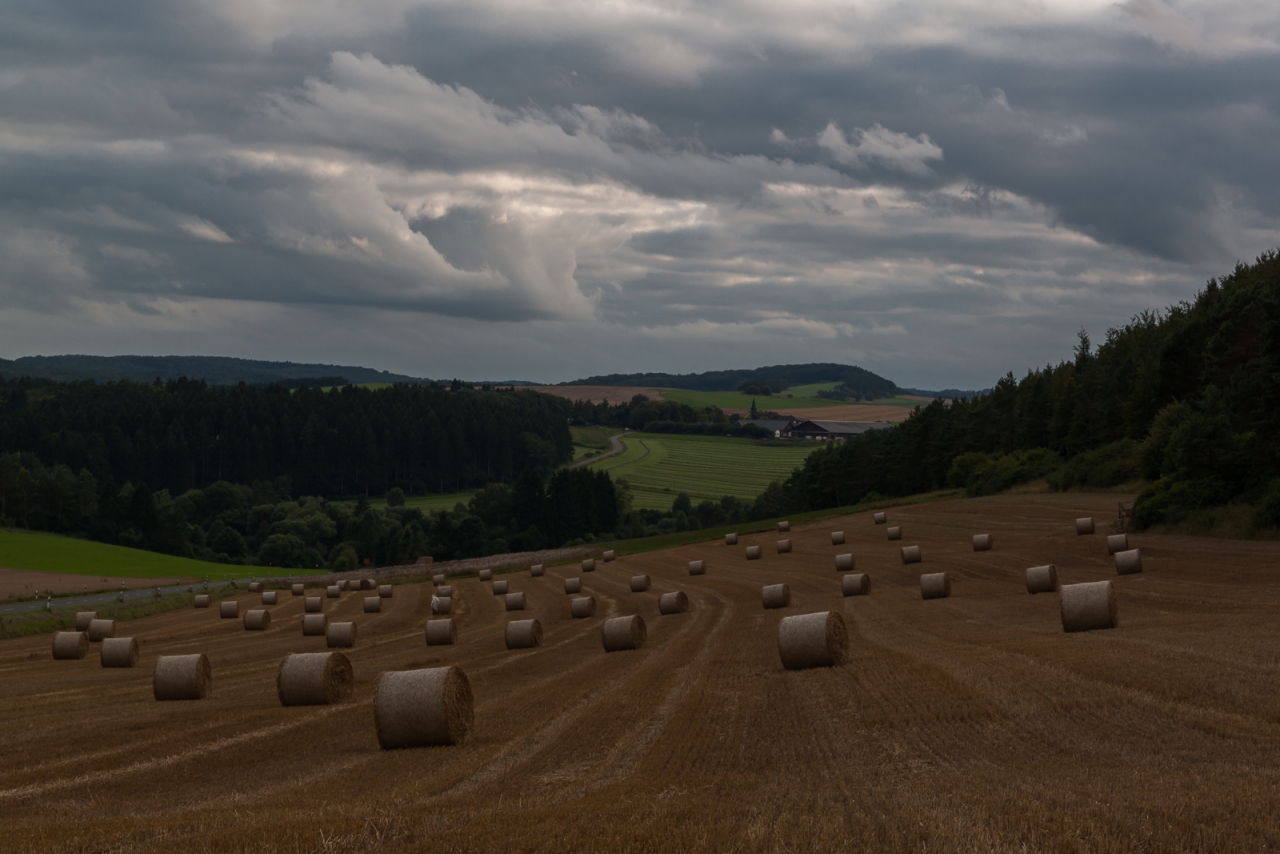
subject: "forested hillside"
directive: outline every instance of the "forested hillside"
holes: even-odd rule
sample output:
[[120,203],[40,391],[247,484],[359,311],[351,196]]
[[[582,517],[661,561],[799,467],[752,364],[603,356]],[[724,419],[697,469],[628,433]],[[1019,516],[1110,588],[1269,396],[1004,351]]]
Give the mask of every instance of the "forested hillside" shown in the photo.
[[1083,332],[1073,360],[1030,372],[1020,380],[1008,375],[987,394],[948,405],[935,401],[893,429],[869,433],[811,455],[802,469],[761,497],[754,512],[766,515],[854,503],[873,493],[894,496],[962,485],[971,495],[991,492],[1046,475],[1055,489],[1146,481],[1134,510],[1137,524],[1176,523],[1201,510],[1231,502],[1254,503],[1254,525],[1273,528],[1280,520],[1280,257],[1273,251],[1206,286],[1191,302],[1140,315],[1121,328],[1112,329],[1096,352]]
[[59,355],[22,357],[14,360],[0,359],[0,376],[9,378],[32,377],[62,381],[93,380],[100,382],[120,381],[151,382],[158,378],[162,380],[186,378],[218,385],[233,385],[241,382],[261,384],[292,381],[295,388],[298,380],[311,380],[312,385],[338,385],[337,378],[353,383],[422,382],[418,378],[355,366],[263,361],[229,357],[205,356],[117,356]]
[[860,367],[828,363],[811,363],[796,365],[780,365],[748,369],[717,371],[681,375],[662,373],[616,374],[596,376],[563,384],[678,388],[705,391],[730,391],[756,389],[747,393],[760,394],[765,386],[775,393],[797,385],[834,382],[842,385],[842,393],[836,399],[887,397],[898,391],[893,382]]

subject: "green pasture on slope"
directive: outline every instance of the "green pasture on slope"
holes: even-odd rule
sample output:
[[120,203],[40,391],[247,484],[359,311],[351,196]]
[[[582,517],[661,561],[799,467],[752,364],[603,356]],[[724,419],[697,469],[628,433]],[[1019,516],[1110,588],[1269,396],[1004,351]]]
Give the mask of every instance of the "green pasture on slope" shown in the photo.
[[819,390],[835,388],[834,382],[797,387],[771,396],[745,394],[733,391],[716,392],[679,389],[662,389],[663,399],[698,407],[715,406],[723,409],[744,410],[749,411],[753,400],[759,410],[790,411],[812,408],[862,404],[882,406],[887,405],[910,407],[919,406],[923,402],[896,397],[869,401],[842,401],[819,398],[811,396]]
[[[0,532],[0,567],[90,576],[144,578],[221,578],[260,576],[265,575],[266,568],[229,565],[202,561],[45,533],[3,528]],[[302,571],[288,570],[294,574]]]
[[687,492],[695,505],[704,500],[718,500],[727,494],[751,501],[773,480],[785,479],[818,445],[814,443],[758,444],[754,440],[723,437],[629,433],[622,438],[626,449],[623,453],[589,465],[593,469],[606,471],[616,480],[621,478],[629,481],[634,508],[667,510],[680,492]]

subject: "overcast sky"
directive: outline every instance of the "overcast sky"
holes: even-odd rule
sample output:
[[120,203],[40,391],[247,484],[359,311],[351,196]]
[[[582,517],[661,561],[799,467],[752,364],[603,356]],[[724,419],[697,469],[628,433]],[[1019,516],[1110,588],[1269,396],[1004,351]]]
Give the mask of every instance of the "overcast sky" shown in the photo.
[[697,371],[803,361],[853,362],[909,387],[985,387],[1004,374],[1068,357],[1080,327],[1098,339],[1137,312],[1190,298],[1211,277],[1280,243],[1280,11],[1265,2],[932,0],[924,2],[608,2],[213,0],[0,1],[0,355],[174,353],[358,364],[421,376],[556,381],[621,370]]

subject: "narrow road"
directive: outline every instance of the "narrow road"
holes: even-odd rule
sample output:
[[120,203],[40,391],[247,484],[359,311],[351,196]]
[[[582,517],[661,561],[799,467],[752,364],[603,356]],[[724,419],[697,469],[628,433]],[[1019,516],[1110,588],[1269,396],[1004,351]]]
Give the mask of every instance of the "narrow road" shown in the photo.
[[[58,597],[53,600],[53,610],[62,610],[83,605],[102,604],[119,600],[121,595],[118,591],[67,597]],[[44,610],[46,606],[46,599],[0,605],[0,614],[27,612]],[[127,601],[154,597],[156,588],[132,588],[124,591],[123,598]],[[186,584],[159,587],[161,595],[172,594],[184,592],[193,585],[203,591],[203,581]]]
[[567,467],[569,469],[575,469],[600,460],[622,453],[626,449],[620,438],[623,434],[618,434],[609,438],[612,444],[612,450],[600,455],[588,458],[573,464]]

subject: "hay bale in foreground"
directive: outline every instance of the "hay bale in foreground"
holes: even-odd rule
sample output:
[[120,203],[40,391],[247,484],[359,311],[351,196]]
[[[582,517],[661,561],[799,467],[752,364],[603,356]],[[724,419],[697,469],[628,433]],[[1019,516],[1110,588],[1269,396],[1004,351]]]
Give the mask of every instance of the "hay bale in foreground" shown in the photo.
[[537,564],[530,567],[530,573],[531,577],[542,577],[544,574],[544,566],[541,564]]
[[747,546],[745,551],[747,560],[756,560],[761,558],[761,550],[760,546],[757,545],[753,546]]
[[688,574],[692,576],[705,574],[705,560],[694,560],[688,562]]
[[211,692],[212,684],[212,674],[208,658],[203,654],[161,656],[157,658],[153,675],[153,693],[156,701],[198,700],[206,698]]
[[432,576],[432,581],[433,585],[437,587],[446,583],[446,577],[443,573],[439,573]]
[[606,562],[613,562],[616,558],[616,554],[614,550],[605,550],[603,553],[603,560]]
[[842,576],[841,586],[843,596],[847,597],[863,595],[868,595],[870,591],[870,580],[869,575],[862,573],[855,573]]
[[975,534],[972,538],[972,547],[975,552],[991,550],[993,546],[992,536],[988,533],[983,534]]
[[279,665],[277,676],[277,694],[282,706],[329,705],[348,701],[351,697],[354,683],[353,668],[347,656],[340,652],[319,652],[315,653],[293,653],[286,655]]
[[341,594],[341,589],[337,584],[326,586],[326,594],[327,598],[336,599],[340,598]]
[[1092,535],[1096,532],[1093,517],[1083,517],[1075,519],[1076,531],[1078,536],[1087,535]]
[[132,668],[137,665],[139,658],[139,647],[136,638],[130,637],[114,638],[116,637],[103,639],[100,651],[101,666],[105,668],[110,667]]
[[543,630],[538,619],[510,621],[505,627],[505,642],[508,650],[538,647],[542,645],[543,635]]
[[301,583],[291,583],[291,595],[296,596],[300,596],[305,594],[305,586]]
[[630,590],[633,592],[644,592],[649,590],[651,586],[651,581],[648,574],[633,576],[630,580]]
[[647,627],[642,617],[638,615],[631,615],[618,617],[606,620],[602,626],[602,640],[605,652],[632,650],[643,648],[647,640]]
[[509,584],[508,580],[497,580],[492,583],[492,591],[494,595],[506,595],[509,591]]
[[208,594],[198,594],[194,597],[193,604],[194,608],[207,608],[211,606],[211,596]]
[[848,649],[848,633],[843,617],[836,611],[822,612],[784,617],[779,624],[778,647],[781,660],[785,669],[792,670],[841,665],[846,661]]
[[945,572],[922,574],[920,578],[921,595],[924,600],[950,597],[951,585],[949,574]]
[[478,580],[483,581],[492,581],[492,570],[488,569],[481,569],[478,574]]
[[922,562],[922,555],[919,545],[905,546],[900,549],[902,563],[905,565]]
[[565,594],[575,594],[580,593],[582,589],[581,580],[580,578],[566,578],[563,584]]
[[725,535],[725,546],[733,546],[738,544],[738,535],[735,533],[729,533]]
[[1055,565],[1051,564],[1031,567],[1026,570],[1026,584],[1028,593],[1033,594],[1056,591],[1058,587],[1058,579]]
[[776,545],[777,553],[781,554],[786,553],[790,553],[792,549],[792,545],[790,539],[782,539],[777,541]]
[[1131,549],[1115,553],[1115,560],[1116,572],[1120,575],[1141,573],[1143,571],[1141,557],[1139,549]]
[[777,532],[789,532],[790,528],[789,521],[781,521],[777,523]]
[[329,648],[352,648],[356,646],[357,636],[357,623],[350,621],[328,623],[325,631],[326,643]]
[[660,595],[659,604],[660,613],[664,615],[683,613],[688,611],[689,603],[687,595],[684,591],[677,591],[667,593]]
[[89,651],[90,645],[87,631],[74,632],[70,631],[55,632],[52,645],[52,652],[54,660],[64,660],[83,659]]
[[235,619],[239,618],[238,602],[234,601],[222,601],[219,606],[220,618],[225,619]]
[[262,594],[261,604],[273,606],[278,604],[278,596],[277,591],[264,591]]
[[382,598],[374,595],[373,597],[364,597],[363,602],[363,609],[364,613],[380,613]]
[[512,592],[505,595],[504,599],[505,603],[505,611],[509,611],[525,610],[526,604],[525,592]]
[[1107,536],[1107,541],[1108,554],[1113,555],[1119,552],[1128,550],[1130,549],[1126,532]]
[[833,546],[836,546],[845,544],[845,533],[842,531],[835,531],[831,533],[831,542]]
[[375,697],[375,725],[380,746],[384,749],[458,744],[469,734],[474,724],[473,696],[470,684],[464,672],[456,666],[383,673],[378,680]]
[[765,585],[762,588],[762,595],[763,607],[766,609],[773,609],[787,607],[790,603],[790,595],[789,586],[784,583],[783,584]]
[[873,519],[875,524],[885,524],[887,521],[887,514],[883,510],[878,512],[874,513]]
[[835,568],[837,572],[852,572],[855,568],[855,559],[852,553],[835,555]]
[[80,632],[88,631],[90,624],[93,620],[98,619],[98,611],[82,611],[76,613],[75,620],[75,631]]
[[258,631],[268,630],[270,626],[270,612],[264,609],[252,609],[245,612],[243,624],[245,630]]
[[321,596],[308,596],[304,601],[304,612],[308,614],[317,614],[322,612],[323,608],[323,601]]
[[1118,613],[1114,589],[1110,580],[1063,585],[1061,589],[1061,617],[1064,632],[1074,632],[1116,628],[1118,624]]
[[596,563],[594,559],[588,558],[590,559],[584,559],[581,564],[581,572],[593,572],[596,568]]
[[901,526],[892,526],[887,529],[887,540],[900,540],[902,536]]
[[114,637],[116,628],[115,619],[103,619],[100,618],[91,620],[87,632],[90,643],[99,642],[107,638]]
[[452,585],[441,585],[437,591],[437,595],[444,598],[452,598]]
[[302,622],[303,636],[325,636],[328,623],[327,615],[322,614],[305,614]]
[[578,619],[593,617],[596,612],[596,600],[590,596],[573,599],[571,605],[571,614],[573,618]]
[[426,626],[425,637],[427,646],[444,645],[452,645],[456,643],[458,631],[456,623],[451,617],[441,619],[428,619]]
[[432,598],[432,613],[438,615],[448,615],[451,611],[452,597],[444,596],[437,596]]

